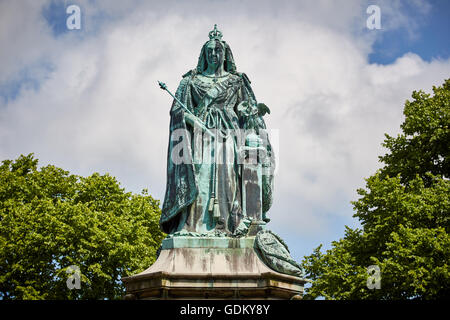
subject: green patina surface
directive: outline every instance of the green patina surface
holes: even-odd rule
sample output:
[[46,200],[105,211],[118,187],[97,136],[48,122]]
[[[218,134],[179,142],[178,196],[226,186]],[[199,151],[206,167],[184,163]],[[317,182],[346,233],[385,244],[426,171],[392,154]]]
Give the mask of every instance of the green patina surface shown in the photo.
[[168,91],[174,98],[170,114],[170,135],[167,160],[167,184],[160,222],[161,229],[169,235],[162,243],[162,249],[183,248],[215,248],[219,249],[240,248],[254,248],[267,265],[278,272],[294,275],[300,275],[301,271],[290,255],[286,245],[279,237],[265,229],[265,223],[271,221],[266,216],[272,204],[273,178],[275,167],[274,155],[268,136],[263,116],[270,113],[270,109],[263,103],[258,103],[246,74],[238,72],[230,46],[222,38],[222,33],[215,27],[209,34],[209,40],[203,45],[198,61],[197,67],[184,75],[174,95],[168,90],[166,85],[160,82],[161,88]]

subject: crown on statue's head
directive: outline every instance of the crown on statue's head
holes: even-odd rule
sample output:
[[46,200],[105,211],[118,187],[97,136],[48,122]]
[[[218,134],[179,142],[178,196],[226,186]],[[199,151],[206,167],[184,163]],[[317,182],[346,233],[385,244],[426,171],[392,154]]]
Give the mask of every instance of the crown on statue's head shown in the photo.
[[210,40],[218,40],[220,41],[223,35],[221,31],[217,29],[217,25],[215,23],[213,30],[209,32],[209,36]]

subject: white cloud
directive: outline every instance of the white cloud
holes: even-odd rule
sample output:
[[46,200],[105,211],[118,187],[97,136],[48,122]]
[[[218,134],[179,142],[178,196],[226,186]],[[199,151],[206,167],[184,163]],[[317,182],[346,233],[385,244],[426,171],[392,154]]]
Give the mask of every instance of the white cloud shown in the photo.
[[[396,133],[402,120],[403,104],[413,90],[439,85],[450,72],[450,60],[426,62],[411,52],[387,66],[368,64],[368,54],[376,36],[362,30],[366,20],[364,2],[291,2],[276,6],[271,2],[230,3],[209,2],[187,3],[152,4],[132,1],[132,5],[82,2],[88,27],[92,17],[106,10],[108,18],[95,31],[85,37],[69,32],[55,39],[42,17],[40,5],[33,1],[25,5],[21,2],[2,2],[0,25],[0,44],[2,48],[0,66],[3,70],[0,83],[13,78],[21,69],[45,59],[51,62],[52,69],[44,75],[37,74],[41,88],[22,90],[17,98],[0,105],[0,158],[11,158],[34,151],[42,164],[51,163],[80,174],[87,175],[95,171],[108,172],[118,177],[124,186],[137,192],[147,187],[155,197],[162,200],[165,187],[170,97],[159,89],[156,80],[163,80],[174,91],[183,73],[195,67],[200,50],[213,24],[218,23],[233,51],[239,71],[248,73],[258,99],[266,103],[273,110],[267,121],[269,128],[279,129],[279,169],[276,177],[275,204],[270,213],[273,228],[291,239],[328,238],[335,228],[336,219],[347,224],[352,213],[349,202],[356,199],[356,188],[364,186],[363,178],[372,174],[378,166],[377,157],[384,152],[380,146],[384,132]],[[390,2],[382,6],[386,11],[395,13],[396,4],[389,6]]]

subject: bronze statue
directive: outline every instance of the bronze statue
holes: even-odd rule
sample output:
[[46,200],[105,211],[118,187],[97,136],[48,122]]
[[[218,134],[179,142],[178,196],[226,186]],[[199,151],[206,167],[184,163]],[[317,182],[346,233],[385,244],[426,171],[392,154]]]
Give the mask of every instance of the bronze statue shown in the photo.
[[[262,116],[271,111],[263,104],[258,104],[246,74],[237,71],[231,48],[222,38],[222,33],[215,27],[209,34],[209,40],[203,45],[198,61],[197,67],[184,75],[177,89],[170,113],[170,138],[168,150],[167,173],[167,183],[160,224],[163,231],[170,234],[182,233],[223,236],[236,235],[237,228],[244,219],[269,221],[265,216],[272,203],[274,157]],[[248,160],[249,155],[253,149],[259,152],[253,168]],[[167,90],[165,84],[160,83],[161,88]]]

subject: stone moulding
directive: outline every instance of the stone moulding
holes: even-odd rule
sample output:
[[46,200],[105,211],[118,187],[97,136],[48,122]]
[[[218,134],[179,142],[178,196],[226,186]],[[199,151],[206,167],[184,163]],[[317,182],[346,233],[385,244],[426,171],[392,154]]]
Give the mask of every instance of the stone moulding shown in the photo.
[[303,291],[303,287],[307,280],[294,276],[279,273],[267,267],[260,259],[254,249],[254,237],[237,238],[195,238],[180,238],[164,239],[161,253],[156,262],[146,270],[139,274],[121,279],[127,288],[125,299],[282,299],[301,298]]

